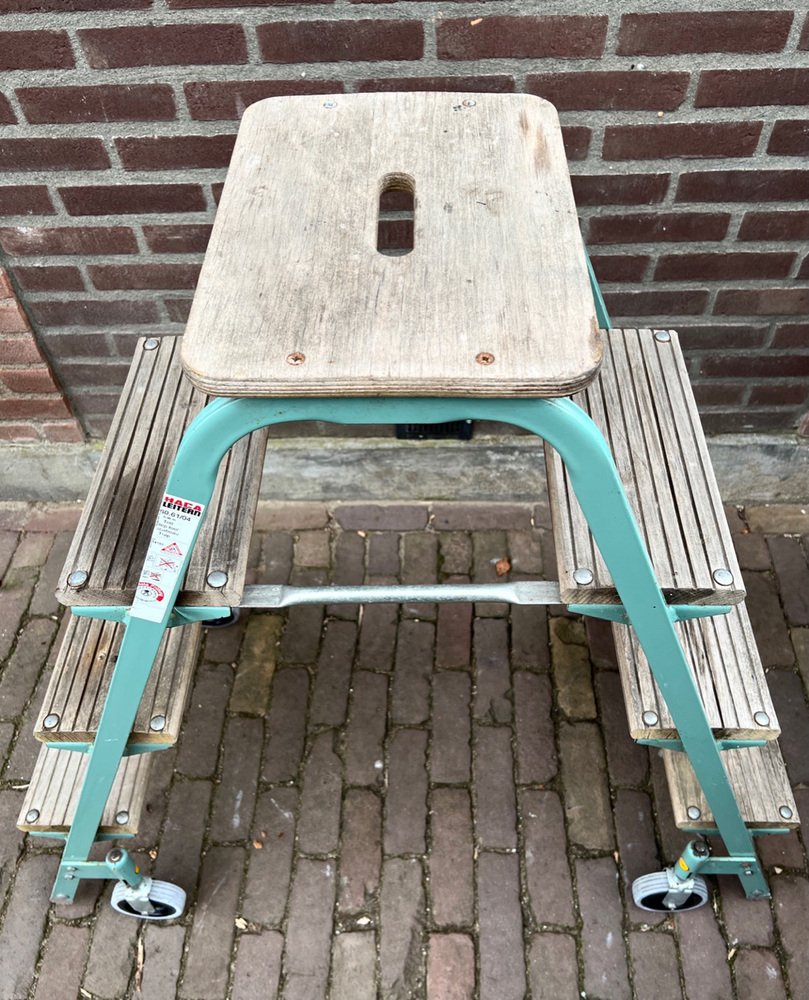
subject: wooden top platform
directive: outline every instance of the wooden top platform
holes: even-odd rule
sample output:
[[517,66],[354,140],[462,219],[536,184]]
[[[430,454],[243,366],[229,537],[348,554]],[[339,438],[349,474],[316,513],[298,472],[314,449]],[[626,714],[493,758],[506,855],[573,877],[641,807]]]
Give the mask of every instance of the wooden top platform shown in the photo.
[[[557,114],[549,103],[529,95],[398,93],[270,98],[252,105],[244,115],[185,335],[182,358],[188,378],[203,391],[223,396],[433,395],[562,396],[583,388],[596,374],[602,351]],[[394,257],[376,249],[381,194],[393,190],[414,196],[413,250]]]

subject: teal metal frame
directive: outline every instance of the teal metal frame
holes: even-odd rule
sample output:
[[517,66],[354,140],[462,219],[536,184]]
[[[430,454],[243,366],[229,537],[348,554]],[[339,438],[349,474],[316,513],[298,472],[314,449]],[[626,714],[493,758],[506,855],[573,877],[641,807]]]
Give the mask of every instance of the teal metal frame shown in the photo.
[[[724,858],[713,858],[703,869],[738,875],[747,897],[760,898],[770,895],[751,835],[741,815],[722,760],[722,744],[712,734],[695,680],[674,628],[675,620],[721,609],[675,610],[666,604],[605,439],[588,415],[570,399],[388,398],[222,398],[214,400],[194,419],[181,442],[165,492],[208,508],[220,461],[240,438],[261,427],[284,422],[316,420],[341,424],[387,424],[475,419],[510,423],[539,435],[561,454],[574,490],[617,589],[622,605],[609,611],[632,623],[679,733],[681,748],[688,754],[729,854]],[[110,866],[88,860],[121,757],[125,754],[137,708],[165,629],[202,614],[209,618],[217,609],[179,609],[174,606],[193,546],[189,545],[178,577],[158,621],[145,620],[126,609],[115,609],[126,626],[95,740],[87,750],[87,768],[71,828],[67,835],[52,898],[61,901],[73,899],[80,877],[109,877]],[[594,606],[575,606],[576,610],[594,613]]]

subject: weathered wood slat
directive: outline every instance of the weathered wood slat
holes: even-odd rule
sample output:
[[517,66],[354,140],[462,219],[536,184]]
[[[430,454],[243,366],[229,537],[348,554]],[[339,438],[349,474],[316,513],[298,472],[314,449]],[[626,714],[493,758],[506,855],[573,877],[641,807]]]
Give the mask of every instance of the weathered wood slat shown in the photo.
[[[57,589],[57,598],[66,605],[130,605],[133,598],[161,497],[183,430],[208,400],[182,376],[179,338],[162,338],[157,349],[145,350],[145,340],[139,341],[121,399]],[[267,430],[259,430],[238,442],[222,462],[215,491],[179,599],[179,604],[206,606],[238,605],[241,600],[253,521],[259,493]],[[213,589],[205,581],[212,570],[224,570],[229,580],[223,589]],[[90,575],[86,585],[78,590],[67,585],[68,574],[82,569]]]
[[[723,753],[723,760],[741,812],[746,824],[752,828],[776,828],[795,829],[799,824],[797,809],[779,747],[775,741],[762,747],[728,750]],[[682,829],[706,831],[716,831],[716,825],[687,756],[683,753],[663,751],[665,767],[676,825]],[[688,815],[688,809],[698,810],[699,814]]]
[[[18,820],[17,826],[26,832],[63,834],[67,832],[72,822],[86,767],[87,759],[85,753],[42,746],[40,750]],[[151,753],[122,758],[111,794],[105,807],[98,834],[111,836],[134,835],[137,831],[145,797],[148,775],[151,765]]]
[[[676,627],[683,643],[686,657],[695,675],[709,722],[716,738],[748,739],[753,738],[775,739],[780,731],[746,608],[739,604],[726,615],[680,623]],[[678,733],[633,629],[622,625],[614,625],[613,630],[630,731],[633,739],[675,739]]]
[[[593,377],[601,357],[601,345],[558,118],[553,105],[527,94],[410,93],[273,98],[252,104],[243,117],[186,330],[182,359],[191,380],[203,390],[227,396],[376,395],[562,396],[582,388]],[[415,199],[413,252],[391,257],[376,248],[381,194],[392,189]]]
[[[34,730],[35,737],[44,742],[92,742],[96,734],[113,669],[124,632],[123,626],[113,623],[74,617],[69,623]],[[193,624],[166,631],[137,713],[130,740],[135,743],[173,744],[177,741],[200,645],[202,625]]]
[[[652,330],[611,330],[606,334],[604,361],[595,382],[572,398],[590,414],[608,442],[665,596],[670,603],[735,604],[744,599],[741,575],[675,331],[664,331],[660,341]],[[619,599],[612,579],[598,553],[558,453],[546,445],[550,497],[562,600],[567,603],[616,603]],[[593,572],[592,584],[578,585],[572,575],[578,567]],[[716,582],[712,574],[721,568],[730,571],[733,582],[727,586]]]

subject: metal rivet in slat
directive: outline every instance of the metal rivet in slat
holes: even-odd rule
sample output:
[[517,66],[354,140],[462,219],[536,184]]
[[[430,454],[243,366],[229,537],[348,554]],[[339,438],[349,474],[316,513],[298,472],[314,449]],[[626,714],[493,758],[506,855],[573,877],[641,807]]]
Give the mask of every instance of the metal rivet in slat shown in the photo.
[[115,819],[116,823],[121,825],[126,824],[129,820],[129,812],[126,810],[121,810],[116,814]]
[[713,571],[712,576],[715,583],[721,586],[730,586],[733,584],[734,580],[733,574],[727,568],[719,567]]
[[165,716],[159,715],[155,715],[150,721],[150,729],[154,731],[161,731],[165,728],[166,722]]
[[30,809],[26,814],[25,818],[25,822],[31,824],[35,823],[40,817],[40,811],[36,809]]
[[592,584],[594,579],[592,571],[588,568],[584,567],[576,568],[573,574],[573,578],[576,583],[580,585],[587,585]]
[[43,723],[43,728],[50,730],[55,729],[58,725],[60,721],[60,715],[53,713],[51,713],[44,718]]
[[337,105],[338,104],[334,101],[325,101],[322,106],[326,109],[334,109]]
[[692,820],[698,820],[701,816],[701,811],[698,807],[694,806],[689,806],[686,811],[688,818]]
[[82,570],[74,570],[67,578],[67,583],[70,588],[78,590],[86,586],[89,579],[89,572]]
[[206,576],[206,581],[209,586],[218,589],[224,587],[228,581],[228,574],[222,571],[212,571]]
[[655,340],[661,343],[666,343],[671,341],[671,333],[667,330],[654,330],[653,334]]
[[148,338],[143,345],[143,349],[147,351],[151,351],[156,350],[159,346],[159,340],[156,338]]
[[659,717],[657,713],[653,711],[645,711],[642,715],[642,720],[645,725],[650,726],[656,726],[659,721]]
[[779,807],[779,814],[783,819],[790,820],[793,816],[793,810],[789,806],[783,805]]
[[763,711],[759,711],[754,714],[754,720],[758,726],[768,726],[770,723],[770,719],[767,713]]

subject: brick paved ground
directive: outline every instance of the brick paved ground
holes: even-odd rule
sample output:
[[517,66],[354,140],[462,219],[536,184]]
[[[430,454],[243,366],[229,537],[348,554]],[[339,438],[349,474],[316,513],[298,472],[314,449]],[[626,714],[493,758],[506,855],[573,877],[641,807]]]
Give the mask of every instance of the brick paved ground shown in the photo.
[[[574,1000],[805,1000],[809,995],[809,878],[803,837],[794,835],[760,841],[774,895],[771,902],[745,903],[734,879],[720,881],[710,907],[668,920],[633,908],[627,882],[672,860],[684,838],[673,828],[660,761],[628,739],[608,633],[561,612],[498,605],[298,608],[284,614],[252,613],[233,628],[207,634],[181,743],[155,760],[147,812],[134,848],[149,872],[178,882],[189,892],[188,914],[174,925],[145,925],[119,916],[106,904],[110,888],[85,883],[76,904],[56,910],[46,903],[58,856],[51,842],[25,840],[13,826],[36,750],[30,726],[53,660],[61,616],[52,594],[76,508],[0,505],[0,657],[0,899],[0,997],[69,1000],[76,998],[355,1000],[419,998],[434,1000]],[[262,506],[253,553],[254,579],[266,582],[496,579],[496,562],[509,559],[513,577],[554,573],[546,510],[527,507],[440,505],[414,506],[324,508],[320,505]],[[750,607],[784,732],[782,746],[804,816],[809,816],[809,580],[806,512],[794,507],[728,509],[751,597]]]

